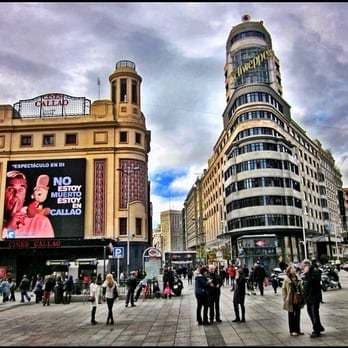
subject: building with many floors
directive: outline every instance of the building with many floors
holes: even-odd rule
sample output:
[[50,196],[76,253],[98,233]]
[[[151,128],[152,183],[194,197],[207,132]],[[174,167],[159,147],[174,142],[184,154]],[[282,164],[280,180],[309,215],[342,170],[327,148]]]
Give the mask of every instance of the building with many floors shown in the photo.
[[[49,260],[58,260],[62,266],[79,259],[89,259],[86,265],[95,265],[91,260],[107,257],[112,246],[124,247],[124,258],[120,260],[122,270],[126,271],[127,245],[130,246],[130,270],[141,267],[143,250],[152,243],[150,184],[148,180],[148,156],[150,149],[151,132],[147,130],[144,116],[141,110],[141,76],[137,73],[135,63],[128,61],[119,61],[109,78],[110,84],[110,99],[91,101],[84,97],[73,97],[60,93],[52,93],[21,101],[13,105],[0,105],[0,203],[0,224],[2,228],[0,243],[0,266],[5,267],[19,279],[25,273],[29,275],[49,273]],[[11,204],[13,197],[18,200],[17,205]]]
[[[227,104],[223,113],[223,129],[213,149],[213,153],[208,162],[208,166],[199,179],[201,186],[201,209],[199,215],[203,224],[206,249],[221,249],[222,245],[229,247],[233,258],[238,258],[250,266],[260,258],[268,269],[278,264],[280,260],[296,262],[304,258],[303,234],[306,238],[306,248],[309,257],[318,257],[324,254],[329,255],[334,250],[333,256],[340,255],[340,250],[335,250],[336,241],[341,243],[342,220],[340,215],[338,193],[342,188],[341,175],[330,152],[324,149],[319,141],[310,138],[291,116],[290,106],[282,97],[283,92],[279,60],[273,50],[271,37],[262,22],[251,21],[249,16],[243,16],[243,22],[232,28],[226,43],[225,86]],[[189,203],[195,189],[196,183],[186,198],[185,209],[192,209]],[[199,242],[194,240],[192,248],[199,248]]]
[[160,214],[160,223],[162,243],[162,254],[168,251],[184,251],[184,238],[182,222],[182,210],[169,210],[167,211],[162,211]]

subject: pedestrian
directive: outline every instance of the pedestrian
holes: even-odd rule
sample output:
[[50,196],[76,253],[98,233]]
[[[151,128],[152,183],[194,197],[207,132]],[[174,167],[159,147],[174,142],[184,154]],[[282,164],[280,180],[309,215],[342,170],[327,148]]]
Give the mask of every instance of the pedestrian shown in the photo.
[[282,285],[283,307],[284,310],[288,311],[288,315],[289,331],[291,336],[303,335],[300,329],[300,317],[301,309],[303,306],[303,296],[302,281],[298,276],[294,267],[290,265],[286,270],[286,275]]
[[213,324],[214,320],[214,316],[217,323],[221,323],[222,322],[220,318],[220,297],[221,291],[220,289],[223,283],[221,276],[219,275],[215,266],[211,266],[210,268],[210,272],[208,276],[208,296],[209,314],[210,324]]
[[10,283],[9,283],[7,278],[6,277],[2,280],[1,285],[2,292],[3,298],[3,303],[9,301],[11,291],[10,290]]
[[321,337],[321,332],[325,331],[325,330],[321,323],[319,314],[320,304],[322,300],[321,283],[321,275],[315,264],[311,264],[310,260],[306,259],[303,261],[304,271],[303,285],[304,289],[304,300],[307,305],[307,311],[312,323],[313,329],[313,333],[309,336],[312,338]]
[[254,272],[253,274],[254,280],[256,283],[260,291],[260,295],[263,296],[264,292],[264,281],[266,277],[266,273],[263,266],[261,265],[259,261],[257,261],[257,262],[254,266]]
[[114,325],[113,313],[112,311],[114,302],[118,296],[117,284],[115,280],[114,279],[112,274],[107,274],[104,282],[102,286],[103,286],[103,295],[106,299],[108,308],[108,315],[106,325],[111,324],[109,325]]
[[24,302],[24,297],[26,298],[29,303],[31,300],[30,296],[28,294],[29,289],[30,285],[30,282],[26,275],[24,275],[20,283],[19,288],[21,292],[21,301],[19,302],[24,303],[25,301]]
[[9,301],[13,301],[14,302],[16,301],[15,296],[16,282],[10,277],[9,277],[8,281],[10,285],[10,297]]
[[[246,285],[246,281],[245,276],[243,270],[243,268],[239,268],[236,273],[236,287],[234,293],[233,300],[235,315],[236,318],[232,321],[235,322],[245,322],[245,301]],[[240,319],[239,310],[239,306],[241,307],[241,311],[242,319]]]
[[40,276],[38,276],[34,287],[33,291],[35,295],[35,302],[36,304],[42,301],[43,293],[43,287],[44,283],[42,277]]
[[[100,273],[97,275],[96,284],[100,287],[102,287],[103,283],[102,275]],[[102,304],[102,298],[103,296],[102,291],[99,291],[98,302],[98,304]]]
[[163,297],[167,299],[169,297],[170,300],[172,296],[174,296],[173,290],[171,288],[169,284],[169,283],[168,281],[165,285],[165,287],[163,293]]
[[192,285],[193,272],[191,267],[190,267],[187,274],[188,284],[191,284]]
[[142,291],[146,288],[147,284],[147,283],[146,279],[143,279],[139,281],[135,290],[135,296],[134,301],[137,302],[140,296]]
[[96,325],[98,322],[95,320],[96,312],[98,304],[98,299],[100,290],[100,286],[98,285],[97,285],[95,276],[94,276],[91,278],[91,282],[89,286],[89,300],[91,304],[91,323],[92,325]]
[[243,272],[246,279],[249,277],[249,270],[246,264],[244,264],[243,268]]
[[220,272],[221,282],[222,280],[222,285],[224,285],[226,276],[226,272],[223,267],[221,267]]
[[[195,278],[195,294],[197,302],[196,317],[196,319],[198,323],[198,325],[211,325],[208,321],[208,297],[207,293],[208,279],[207,280],[208,271],[206,267],[202,267],[201,266],[200,271]],[[202,307],[203,309],[203,321],[201,315]]]
[[48,274],[45,278],[45,280],[43,288],[44,292],[43,297],[43,302],[42,300],[43,306],[49,306],[50,304],[50,300],[51,292],[54,288],[54,280],[53,276],[49,275]]
[[126,282],[127,286],[127,294],[125,307],[128,307],[129,302],[131,302],[131,306],[133,307],[137,306],[134,303],[134,293],[138,282],[136,277],[136,273],[137,272],[133,271],[130,273],[130,277],[128,278]]
[[161,293],[158,281],[156,279],[153,284],[153,293],[155,298],[159,298],[161,297]]
[[231,291],[233,291],[235,287],[236,268],[234,263],[231,263],[233,264],[228,267],[228,273],[231,287]]
[[55,295],[54,300],[55,298],[55,304],[59,304],[63,302],[63,290],[64,284],[62,279],[61,276],[58,276],[56,281],[55,288]]
[[63,289],[64,293],[64,299],[63,303],[66,304],[70,304],[73,291],[74,287],[73,275],[69,275],[69,277],[65,280]]
[[274,293],[277,294],[277,289],[279,285],[277,277],[274,273],[271,276],[271,283],[274,290]]

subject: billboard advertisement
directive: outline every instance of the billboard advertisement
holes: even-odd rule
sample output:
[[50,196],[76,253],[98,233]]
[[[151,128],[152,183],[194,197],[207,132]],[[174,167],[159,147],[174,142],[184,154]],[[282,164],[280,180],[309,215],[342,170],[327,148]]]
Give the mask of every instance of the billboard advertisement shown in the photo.
[[83,238],[84,234],[85,177],[86,159],[55,159],[53,160],[9,161],[7,167],[4,206],[4,220],[2,228],[2,236],[6,239],[37,238]]

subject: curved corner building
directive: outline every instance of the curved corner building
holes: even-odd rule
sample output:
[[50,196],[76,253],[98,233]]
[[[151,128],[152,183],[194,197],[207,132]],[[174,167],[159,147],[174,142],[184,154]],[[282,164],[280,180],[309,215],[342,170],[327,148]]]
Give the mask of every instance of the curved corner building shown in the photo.
[[[279,61],[272,49],[272,39],[262,22],[254,22],[245,17],[242,23],[232,28],[226,44],[225,83],[227,105],[223,115],[224,131],[227,135],[223,172],[224,178],[225,230],[224,237],[230,237],[234,258],[238,257],[250,266],[258,259],[262,259],[267,269],[277,266],[280,261],[296,262],[304,258],[303,237],[303,222],[308,240],[308,256],[318,255],[311,242],[311,237],[323,235],[326,221],[333,218],[329,213],[325,191],[325,180],[322,168],[325,152],[318,141],[312,141],[306,134],[290,117],[290,107],[282,97],[282,88]],[[328,253],[324,245],[323,253]],[[335,167],[330,162],[329,167]]]

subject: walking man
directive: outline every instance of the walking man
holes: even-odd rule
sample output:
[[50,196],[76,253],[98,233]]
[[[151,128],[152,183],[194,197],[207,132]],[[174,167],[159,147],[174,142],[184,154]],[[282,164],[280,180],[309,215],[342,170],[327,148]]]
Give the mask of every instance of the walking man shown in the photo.
[[31,299],[27,292],[28,290],[29,292],[30,282],[26,275],[24,275],[21,282],[19,286],[20,292],[21,290],[21,301],[19,302],[23,303],[25,302],[24,299],[25,296],[26,298],[29,303]]
[[260,291],[260,295],[263,296],[264,290],[263,284],[266,277],[266,273],[264,269],[261,265],[259,261],[256,262],[254,269],[254,279],[258,286]]
[[322,299],[321,284],[320,285],[321,279],[320,271],[316,268],[314,264],[311,264],[310,260],[307,259],[303,261],[304,269],[304,277],[303,282],[304,288],[304,298],[307,305],[307,311],[312,323],[313,329],[313,333],[309,336],[312,338],[320,337],[322,332],[325,330],[321,323],[320,319],[319,310]]

